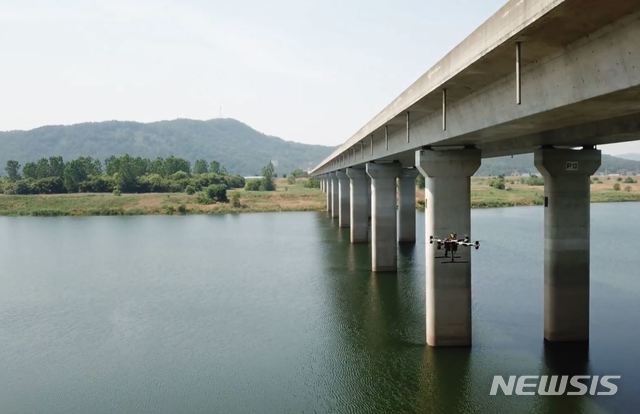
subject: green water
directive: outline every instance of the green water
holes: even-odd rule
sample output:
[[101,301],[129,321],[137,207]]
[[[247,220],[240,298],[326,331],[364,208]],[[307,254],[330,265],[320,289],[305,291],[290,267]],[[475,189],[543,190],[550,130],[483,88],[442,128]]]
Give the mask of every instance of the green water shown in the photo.
[[[593,205],[592,213],[592,252],[591,341],[588,347],[550,348],[542,341],[542,207],[473,211],[473,236],[482,240],[482,248],[473,254],[473,347],[469,349],[432,349],[424,346],[424,235],[420,234],[416,246],[400,249],[398,274],[371,274],[368,246],[348,244],[348,230],[342,230],[322,213],[287,213],[170,217],[0,218],[0,413],[133,413],[432,412],[633,412],[640,402],[640,376],[636,369],[640,356],[640,271],[638,203]],[[492,376],[544,373],[622,375],[618,395],[610,397],[489,397]],[[418,214],[418,228],[424,228],[424,215]]]

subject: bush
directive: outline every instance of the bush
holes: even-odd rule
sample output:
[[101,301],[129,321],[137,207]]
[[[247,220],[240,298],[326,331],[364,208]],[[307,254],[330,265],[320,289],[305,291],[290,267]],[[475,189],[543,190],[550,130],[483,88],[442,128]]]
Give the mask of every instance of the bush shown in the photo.
[[177,209],[177,211],[181,214],[186,214],[188,210],[184,204],[180,204]]
[[315,178],[308,178],[304,183],[304,187],[307,188],[320,188],[320,183],[319,179]]
[[227,188],[243,188],[245,185],[245,181],[244,177],[237,175],[228,175],[224,176],[224,183],[226,184]]
[[248,191],[260,191],[260,188],[261,180],[260,180],[252,179],[254,180],[250,180],[246,181],[245,186],[245,190]]
[[32,194],[58,194],[66,192],[63,181],[60,177],[48,177],[40,179],[34,181],[31,186],[31,190]]
[[289,175],[287,178],[287,183],[290,184],[295,184],[296,182],[296,177],[292,175]]
[[33,185],[34,179],[21,179],[23,180],[18,180],[14,182],[12,186],[9,187],[9,194],[24,195],[33,194]]
[[613,186],[613,190],[616,191],[620,191],[621,187],[619,183],[615,183]]
[[630,186],[625,186],[624,190],[627,192],[631,192],[632,191],[632,187]]
[[530,186],[543,186],[544,184],[544,180],[542,177],[536,176],[530,176],[528,177],[527,177],[524,183]]
[[504,190],[505,188],[505,181],[503,176],[499,176],[497,177],[492,179],[489,183],[490,186],[499,190]]
[[260,191],[275,191],[276,187],[276,186],[272,178],[268,178],[266,177],[261,180],[260,181]]
[[624,181],[624,183],[630,184],[633,183],[637,183],[637,180],[632,177],[626,177]]
[[194,186],[192,185],[187,185],[185,189],[186,194],[191,195],[195,194],[196,190]]
[[239,192],[236,191],[231,194],[231,198],[230,198],[232,206],[235,208],[239,208],[242,207],[240,200],[240,196]]
[[91,175],[88,179],[84,181],[79,184],[79,192],[96,192],[101,193],[108,192],[112,192],[115,186],[115,183],[112,177],[101,175]]
[[176,173],[171,174],[169,178],[172,180],[184,180],[189,178],[189,174],[186,172],[181,170],[179,171],[174,172]]
[[226,193],[227,190],[225,186],[221,184],[213,184],[210,185],[200,193],[198,194],[197,201],[202,204],[210,204],[214,202],[227,202],[228,200]]

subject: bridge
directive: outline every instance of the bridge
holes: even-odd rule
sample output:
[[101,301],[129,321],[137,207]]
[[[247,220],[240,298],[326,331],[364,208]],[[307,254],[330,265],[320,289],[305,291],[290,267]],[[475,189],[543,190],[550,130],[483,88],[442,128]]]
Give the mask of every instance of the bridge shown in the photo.
[[[599,168],[601,155],[597,145],[633,140],[640,136],[640,0],[511,0],[310,172],[319,178],[327,197],[327,210],[340,226],[350,228],[351,243],[371,243],[371,267],[374,272],[396,271],[397,243],[415,243],[415,181],[418,173],[425,175],[425,239],[453,234],[470,236],[470,178],[480,166],[482,158],[534,152],[535,165],[544,178],[544,339],[552,342],[589,341],[590,176]],[[471,342],[471,256],[468,249],[458,249],[459,263],[451,264],[439,259],[435,244],[426,243],[426,340],[430,346],[469,346]]]

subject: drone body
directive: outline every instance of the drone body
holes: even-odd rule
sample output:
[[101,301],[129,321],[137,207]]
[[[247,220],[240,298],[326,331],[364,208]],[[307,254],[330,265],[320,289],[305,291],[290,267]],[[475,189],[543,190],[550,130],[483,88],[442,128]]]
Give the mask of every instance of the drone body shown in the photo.
[[477,250],[480,246],[479,241],[471,242],[468,236],[462,238],[458,238],[456,233],[451,233],[448,237],[443,239],[430,236],[430,244],[436,244],[437,250],[442,250],[444,247],[444,256],[436,256],[440,258],[449,258],[452,260],[442,263],[465,263],[454,260],[461,257],[455,255],[459,246],[468,247],[473,247]]

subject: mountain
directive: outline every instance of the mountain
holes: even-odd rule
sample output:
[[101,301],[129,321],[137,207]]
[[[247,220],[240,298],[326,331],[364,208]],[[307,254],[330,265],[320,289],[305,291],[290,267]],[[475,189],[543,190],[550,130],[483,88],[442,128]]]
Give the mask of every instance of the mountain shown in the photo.
[[[193,161],[197,159],[216,160],[222,163],[230,172],[245,175],[255,175],[270,161],[274,161],[277,173],[286,174],[297,168],[306,170],[313,167],[333,151],[332,147],[297,143],[261,133],[239,121],[227,118],[204,121],[185,119],[148,123],[113,121],[86,123],[67,126],[46,126],[27,131],[0,132],[0,172],[4,173],[6,161],[12,159],[21,162],[36,161],[41,158],[59,155],[68,160],[81,156],[90,156],[103,160],[112,155],[127,154],[152,158],[174,155]],[[482,165],[476,175],[482,176],[537,173],[531,153],[506,157],[483,159]],[[639,160],[603,155],[600,171],[611,173],[640,172],[640,154],[627,154],[627,158],[636,156]]]
[[278,174],[288,173],[297,168],[308,169],[314,166],[333,151],[332,147],[297,143],[261,133],[241,122],[233,119],[215,119],[204,121],[184,119],[146,123],[113,121],[77,124],[68,126],[46,126],[27,131],[0,132],[0,168],[3,174],[6,161],[12,159],[23,163],[60,154],[65,160],[83,156],[89,156],[103,160],[112,155],[127,154],[151,158],[173,155],[193,161],[197,159],[216,160],[222,163],[230,172],[245,175],[255,175],[270,161],[274,161]]
[[[533,154],[521,154],[512,156],[482,159],[482,164],[476,175],[481,176],[489,176],[519,174],[526,174],[539,173],[534,165]],[[602,173],[629,173],[640,174],[640,160],[636,161],[604,154],[603,153],[601,166],[598,171]]]
[[616,156],[619,158],[621,158],[629,160],[640,161],[640,153],[625,153],[627,154],[622,154]]

